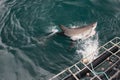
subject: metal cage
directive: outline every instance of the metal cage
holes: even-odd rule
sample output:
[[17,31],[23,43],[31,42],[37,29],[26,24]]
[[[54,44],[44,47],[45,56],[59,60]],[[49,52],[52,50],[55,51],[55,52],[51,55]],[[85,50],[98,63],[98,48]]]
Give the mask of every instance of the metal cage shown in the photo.
[[99,48],[98,47],[99,54],[97,58],[90,63],[86,64],[82,62],[82,60],[79,61],[73,65],[67,68],[51,78],[48,80],[119,80],[120,78],[119,74],[120,76],[120,39],[119,37],[115,37],[115,38],[111,40]]

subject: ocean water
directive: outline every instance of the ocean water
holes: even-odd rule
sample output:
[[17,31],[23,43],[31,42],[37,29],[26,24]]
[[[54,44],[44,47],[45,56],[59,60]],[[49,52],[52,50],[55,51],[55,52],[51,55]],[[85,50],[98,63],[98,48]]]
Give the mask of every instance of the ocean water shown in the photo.
[[[117,36],[120,37],[120,0],[0,0],[0,80],[47,80],[54,75],[58,73],[67,67],[68,67],[81,59],[86,57],[93,53],[94,53],[94,55],[89,57],[88,59],[94,58],[96,56],[98,52],[96,51],[98,47],[102,45],[106,42]],[[96,30],[97,34],[92,37],[85,40],[80,40],[75,43],[76,44],[71,45],[71,40],[63,35],[57,33],[61,31],[58,26],[60,24],[64,25],[68,27],[76,27],[86,25],[97,21],[98,23]]]

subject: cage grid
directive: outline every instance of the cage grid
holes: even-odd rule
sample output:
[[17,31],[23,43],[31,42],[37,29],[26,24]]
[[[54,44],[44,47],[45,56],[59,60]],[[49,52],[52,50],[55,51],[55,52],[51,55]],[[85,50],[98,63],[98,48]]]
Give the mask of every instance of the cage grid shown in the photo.
[[102,46],[98,48],[99,53],[98,57],[91,62],[92,63],[86,63],[88,64],[83,63],[82,60],[79,61],[73,65],[67,68],[51,78],[48,80],[119,80],[120,78],[119,74],[120,76],[120,39],[119,37],[115,37],[115,38],[111,40]]

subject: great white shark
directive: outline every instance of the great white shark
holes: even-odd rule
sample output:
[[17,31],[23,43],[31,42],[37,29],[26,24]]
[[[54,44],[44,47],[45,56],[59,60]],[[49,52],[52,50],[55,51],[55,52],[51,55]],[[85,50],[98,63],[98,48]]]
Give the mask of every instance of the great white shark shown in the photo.
[[71,37],[69,38],[73,40],[73,41],[81,39],[86,39],[94,35],[95,35],[96,32],[95,29],[97,25],[97,22],[94,22],[94,23],[84,26],[76,28],[69,28],[62,25],[59,26],[62,31],[64,34],[65,35],[69,37]]

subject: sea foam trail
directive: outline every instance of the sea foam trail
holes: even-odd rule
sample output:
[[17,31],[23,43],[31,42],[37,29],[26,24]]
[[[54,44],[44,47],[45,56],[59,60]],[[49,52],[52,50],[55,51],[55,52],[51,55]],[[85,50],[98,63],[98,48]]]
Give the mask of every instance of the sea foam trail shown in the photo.
[[89,38],[85,40],[78,41],[77,44],[77,50],[76,51],[78,55],[81,55],[82,54],[83,61],[84,59],[87,60],[89,62],[93,61],[97,56],[98,54],[98,44],[99,46],[98,39],[98,34],[94,35],[94,36]]

